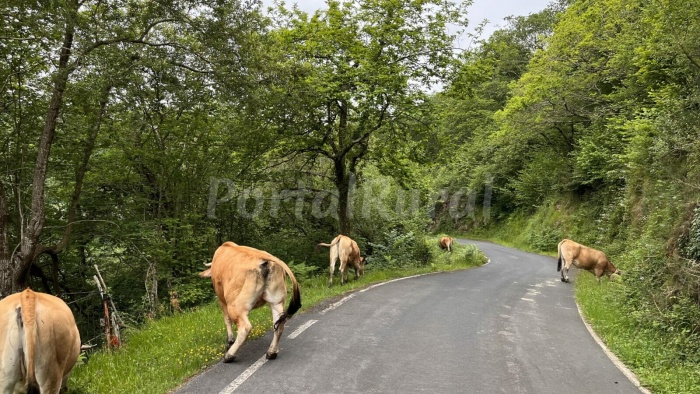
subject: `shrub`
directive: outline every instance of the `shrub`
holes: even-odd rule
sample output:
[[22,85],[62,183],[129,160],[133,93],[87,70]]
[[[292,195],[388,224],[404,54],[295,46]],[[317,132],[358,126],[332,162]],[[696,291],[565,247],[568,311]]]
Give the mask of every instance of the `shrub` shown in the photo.
[[429,247],[423,242],[412,232],[402,233],[395,229],[384,234],[382,242],[376,243],[368,243],[372,250],[372,254],[368,256],[367,263],[379,267],[404,267],[412,265],[419,266],[424,266],[430,261],[431,255]]

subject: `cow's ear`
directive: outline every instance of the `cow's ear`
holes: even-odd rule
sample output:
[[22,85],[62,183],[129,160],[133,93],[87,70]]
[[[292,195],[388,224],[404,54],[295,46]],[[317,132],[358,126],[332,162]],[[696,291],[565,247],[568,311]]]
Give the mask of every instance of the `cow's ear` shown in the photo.
[[360,257],[360,262],[365,263],[366,263],[366,261],[365,257],[361,256]]

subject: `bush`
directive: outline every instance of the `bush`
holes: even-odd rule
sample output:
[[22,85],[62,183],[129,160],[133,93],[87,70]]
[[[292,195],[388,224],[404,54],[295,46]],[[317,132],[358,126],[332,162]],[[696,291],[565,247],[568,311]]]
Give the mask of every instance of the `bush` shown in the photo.
[[418,237],[412,232],[402,233],[395,229],[384,234],[383,240],[379,243],[368,243],[372,250],[372,254],[367,259],[367,263],[379,267],[404,267],[412,265],[419,266],[423,266],[427,265],[431,258],[430,248],[422,241],[422,237]]
[[304,263],[297,263],[290,261],[288,265],[294,274],[296,279],[300,282],[311,279],[320,269],[318,266],[308,265]]
[[488,260],[486,256],[473,244],[469,244],[465,245],[454,242],[452,248],[452,253],[439,248],[439,237],[430,238],[426,238],[426,244],[434,256],[434,263],[439,264],[452,265],[466,262],[470,265],[477,266],[485,264]]

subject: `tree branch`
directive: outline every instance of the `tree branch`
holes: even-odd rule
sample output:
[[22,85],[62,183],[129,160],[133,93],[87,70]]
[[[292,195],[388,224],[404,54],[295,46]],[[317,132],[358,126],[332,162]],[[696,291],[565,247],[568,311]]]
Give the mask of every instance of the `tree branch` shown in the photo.
[[87,139],[82,159],[76,171],[76,178],[74,188],[68,210],[67,220],[67,224],[64,232],[61,241],[52,247],[50,247],[52,257],[62,252],[69,244],[71,235],[77,212],[77,208],[82,190],[84,179],[87,172],[89,161],[94,149],[96,142],[104,117],[109,95],[112,87],[109,83],[103,90],[97,113],[96,120]]
[[0,180],[0,260],[4,261],[8,260],[9,256],[9,250],[8,227],[10,218],[9,213],[8,201],[7,198],[2,180]]

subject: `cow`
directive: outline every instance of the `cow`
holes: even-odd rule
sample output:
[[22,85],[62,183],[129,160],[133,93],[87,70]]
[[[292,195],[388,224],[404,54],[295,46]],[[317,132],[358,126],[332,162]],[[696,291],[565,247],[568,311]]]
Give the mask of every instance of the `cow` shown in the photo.
[[[621,271],[614,266],[603,252],[577,243],[568,239],[564,239],[558,245],[558,260],[557,271],[561,271],[561,281],[569,283],[568,270],[572,264],[578,268],[586,270],[593,273],[596,277],[599,284],[604,274],[609,277],[613,274],[621,275]],[[562,270],[562,263],[565,265]]]
[[[298,283],[289,267],[280,259],[266,252],[251,247],[241,246],[229,241],[221,245],[215,252],[211,264],[206,264],[209,268],[199,273],[199,277],[211,277],[215,293],[223,313],[227,332],[227,346],[223,362],[229,363],[235,360],[236,353],[252,329],[248,316],[251,310],[268,303],[271,309],[274,333],[271,345],[266,353],[266,358],[271,360],[276,358],[279,350],[279,341],[283,333],[285,322],[301,308],[301,297]],[[287,293],[285,274],[290,278],[293,287],[292,298],[285,313],[284,306]],[[234,342],[232,323],[236,324],[237,334]]]
[[446,236],[445,237],[441,237],[439,241],[439,245],[441,249],[445,249],[449,252],[451,253],[454,240],[453,238]]
[[65,387],[68,377],[78,358],[81,347],[80,336],[73,314],[65,302],[55,296],[26,289],[22,292],[10,295],[0,301],[0,393],[30,393],[55,394]]
[[364,274],[364,257],[360,256],[360,251],[356,242],[347,236],[340,234],[332,240],[330,244],[324,243],[317,244],[317,248],[324,247],[330,247],[330,273],[328,286],[331,286],[334,273],[336,260],[340,261],[339,273],[340,277],[340,284],[342,285],[348,281],[348,265],[353,267],[355,275],[355,280]]

